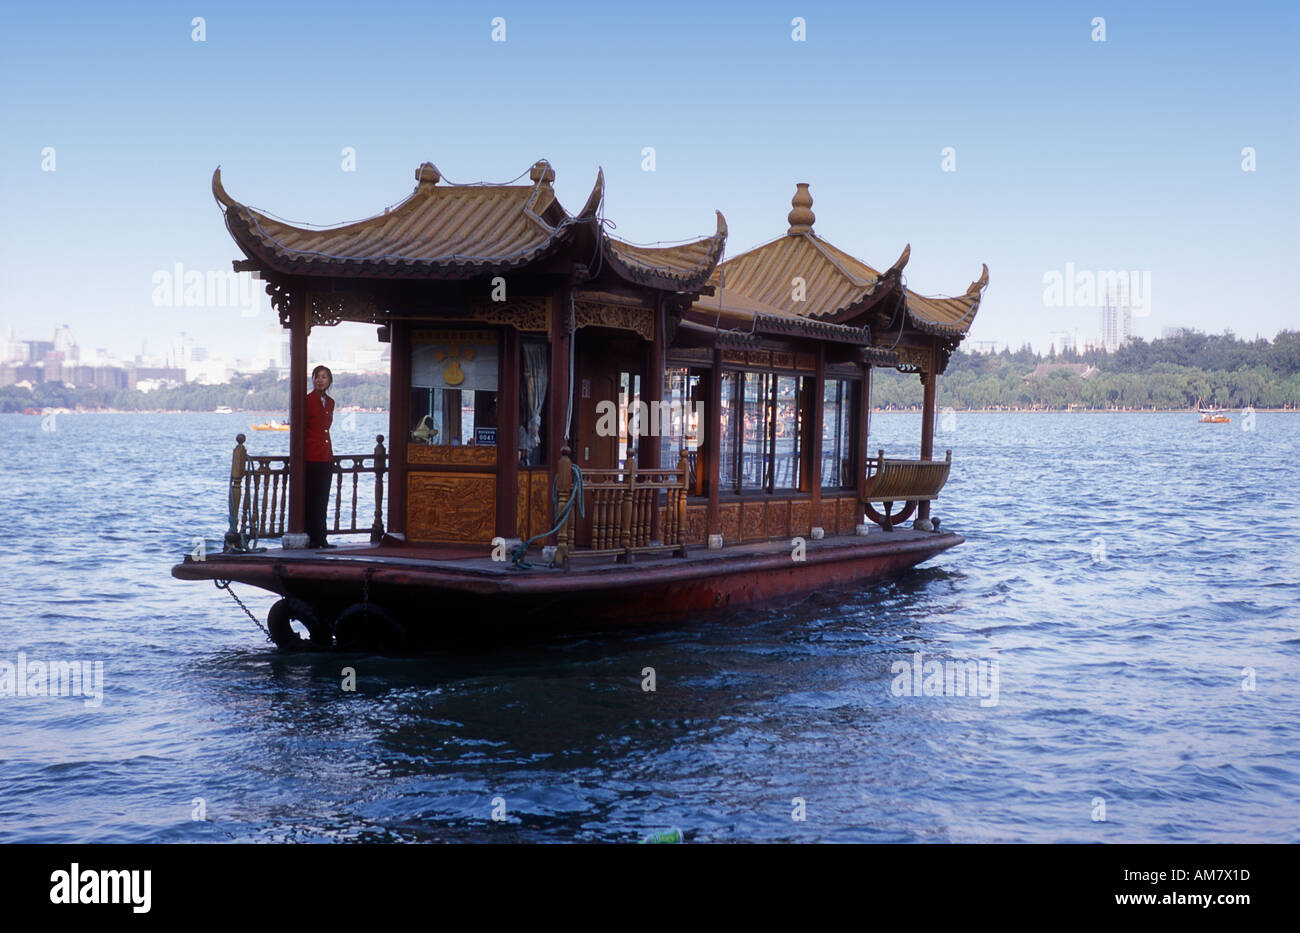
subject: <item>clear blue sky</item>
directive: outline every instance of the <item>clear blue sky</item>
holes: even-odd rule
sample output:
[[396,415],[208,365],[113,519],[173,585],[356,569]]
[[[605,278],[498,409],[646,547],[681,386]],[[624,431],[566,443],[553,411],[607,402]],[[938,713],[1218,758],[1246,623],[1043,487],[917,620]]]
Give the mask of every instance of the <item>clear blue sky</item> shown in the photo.
[[[737,3],[730,11],[701,3],[538,4],[205,3],[27,4],[7,7],[1,50],[0,328],[47,339],[55,323],[70,323],[83,346],[127,354],[183,330],[215,352],[234,356],[263,326],[232,309],[153,308],[153,272],[174,268],[226,270],[238,255],[208,190],[218,163],[231,195],[295,221],[329,223],[365,217],[409,194],[416,164],[432,159],[451,181],[506,181],[543,156],[553,161],[562,202],[579,207],[601,165],[607,176],[606,212],[622,237],[643,243],[711,232],[715,207],[730,221],[730,255],[783,233],[795,182],[811,182],[818,234],[882,269],[910,242],[909,286],[923,293],[960,293],[988,262],[992,281],[971,337],[1044,347],[1052,330],[1097,331],[1095,310],[1045,307],[1043,276],[1054,269],[1150,271],[1151,314],[1137,322],[1140,336],[1174,325],[1265,336],[1300,323],[1295,307],[1300,212],[1298,132],[1300,16],[1295,3],[942,2],[893,4]],[[340,170],[344,146],[356,147],[357,172]],[[192,17],[205,17],[206,42],[192,42]],[[941,171],[943,147],[956,149],[956,172]],[[490,41],[495,16],[506,19],[506,42]],[[656,148],[656,172],[640,170],[645,146]],[[1240,170],[1246,146],[1256,149],[1257,171]],[[806,20],[806,42],[790,39],[795,16]],[[1106,42],[1091,41],[1096,16],[1106,19]],[[44,148],[55,148],[56,171],[41,171]]]

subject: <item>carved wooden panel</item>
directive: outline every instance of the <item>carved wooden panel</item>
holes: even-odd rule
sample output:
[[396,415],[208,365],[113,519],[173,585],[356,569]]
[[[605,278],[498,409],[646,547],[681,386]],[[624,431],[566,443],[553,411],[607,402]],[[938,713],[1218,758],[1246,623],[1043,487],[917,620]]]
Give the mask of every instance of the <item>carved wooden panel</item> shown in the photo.
[[761,540],[767,537],[765,521],[765,502],[761,500],[741,502],[741,540],[746,541]]
[[857,525],[863,521],[863,511],[858,507],[856,497],[845,497],[839,500],[840,510],[840,528],[843,533],[852,533]]
[[519,474],[516,490],[516,523],[515,536],[525,540],[531,536],[529,513],[529,474],[521,470]]
[[720,528],[724,544],[733,544],[741,541],[740,530],[740,507],[739,503],[720,505]]
[[792,503],[791,508],[790,531],[791,535],[805,535],[809,533],[812,525],[811,516],[811,501],[805,500],[799,500]]
[[777,368],[790,369],[794,369],[794,354],[787,352],[773,351],[772,356],[772,365]]
[[769,538],[783,538],[788,535],[789,527],[789,500],[770,500],[767,505],[765,536]]
[[465,446],[408,444],[407,449],[407,464],[432,465],[468,465],[495,468],[497,461],[497,446]]
[[[547,531],[553,526],[550,495],[552,475],[550,471],[545,469],[521,470],[521,479],[525,476],[529,477],[529,506],[528,513],[529,537]],[[577,521],[576,512],[569,521]]]
[[772,360],[772,355],[770,351],[746,351],[745,355],[747,364],[756,366],[767,367],[771,366]]
[[436,542],[481,542],[486,550],[495,532],[495,478],[494,474],[417,472],[408,474],[407,507],[407,537],[412,540]]
[[723,349],[722,354],[722,359],[724,363],[744,364],[746,361],[745,351],[739,350]]
[[824,497],[821,504],[821,511],[820,524],[826,533],[832,535],[838,533],[838,499],[829,497]]
[[689,505],[687,511],[685,537],[687,544],[703,546],[707,544],[707,529],[708,509],[707,505]]
[[799,353],[796,354],[795,367],[796,369],[812,371],[816,369],[816,358],[813,354]]

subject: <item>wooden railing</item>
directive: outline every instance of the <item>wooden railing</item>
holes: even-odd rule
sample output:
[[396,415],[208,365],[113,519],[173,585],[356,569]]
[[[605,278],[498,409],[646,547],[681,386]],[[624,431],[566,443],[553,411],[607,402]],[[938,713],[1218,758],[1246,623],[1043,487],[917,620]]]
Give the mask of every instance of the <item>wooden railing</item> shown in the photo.
[[[571,515],[560,535],[560,543],[566,551],[581,554],[615,554],[630,561],[635,552],[672,548],[684,557],[687,495],[689,490],[690,470],[687,454],[683,452],[675,469],[641,469],[633,456],[622,469],[591,469],[583,471],[584,507],[591,526],[591,545],[575,551],[578,524],[576,513]],[[563,509],[573,493],[570,458],[562,452],[559,468],[559,508]],[[652,531],[662,492],[666,497],[666,506],[661,514],[658,540],[653,538]]]
[[[290,458],[284,455],[276,456],[249,455],[244,447],[245,435],[240,433],[231,459],[230,498],[231,531],[252,538],[260,539],[280,537],[286,533]],[[334,455],[333,460],[333,511],[332,522],[327,519],[327,534],[369,534],[373,542],[378,542],[384,534],[383,509],[384,475],[386,471],[386,453],[382,435],[377,435],[373,453],[362,455]],[[362,475],[374,475],[374,507],[370,523],[358,523]],[[343,524],[344,487],[346,476],[351,476],[349,521]]]
[[[949,449],[943,461],[892,459],[885,459],[883,450],[879,450],[877,459],[867,462],[866,492],[863,503],[868,516],[887,530],[910,516],[920,501],[934,500],[945,485],[950,474],[952,453]],[[904,510],[897,514],[891,514],[895,502],[904,502]],[[872,503],[885,503],[884,514],[875,509]]]

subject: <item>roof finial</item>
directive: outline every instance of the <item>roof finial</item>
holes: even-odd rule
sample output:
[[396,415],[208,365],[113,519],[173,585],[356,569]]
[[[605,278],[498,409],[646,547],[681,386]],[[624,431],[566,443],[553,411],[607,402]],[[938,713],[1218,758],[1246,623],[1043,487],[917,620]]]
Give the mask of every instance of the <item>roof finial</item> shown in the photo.
[[428,185],[436,185],[441,179],[440,173],[436,167],[432,162],[425,162],[419,166],[415,172],[415,177],[421,187]]
[[551,184],[555,179],[555,173],[553,169],[547,161],[543,159],[535,163],[531,168],[529,174],[530,180],[535,183]]
[[812,208],[813,200],[809,191],[809,183],[796,183],[797,190],[791,201],[792,209],[788,215],[789,228],[787,234],[792,235],[811,233],[815,218]]

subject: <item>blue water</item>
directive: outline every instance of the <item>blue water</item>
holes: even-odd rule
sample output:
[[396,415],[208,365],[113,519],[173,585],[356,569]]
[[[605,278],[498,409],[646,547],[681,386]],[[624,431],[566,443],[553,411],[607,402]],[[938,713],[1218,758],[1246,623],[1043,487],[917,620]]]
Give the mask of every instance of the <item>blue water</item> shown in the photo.
[[[432,653],[412,658],[277,653],[224,593],[168,575],[196,535],[216,539],[224,527],[224,486],[233,434],[251,419],[241,415],[64,415],[43,431],[41,417],[0,416],[0,512],[9,526],[1,556],[0,660],[102,661],[103,705],[74,697],[0,696],[0,842],[568,840],[632,841],[671,825],[694,841],[1300,842],[1300,524],[1294,492],[1300,416],[1260,413],[1253,425],[1200,426],[1190,414],[959,414],[941,429],[936,447],[954,449],[954,474],[934,513],[968,542],[907,574],[878,585],[656,630],[581,637],[469,654]],[[893,664],[922,658],[998,664],[997,704],[969,696],[898,696]],[[873,415],[871,449],[915,454],[919,415]],[[338,452],[367,452],[386,427],[384,415],[360,415],[334,435]],[[274,598],[237,585],[241,597],[262,616]],[[280,450],[284,436],[249,435],[251,452]],[[357,691],[341,690],[342,667],[356,668]],[[656,691],[642,690],[643,668],[655,668]]]

